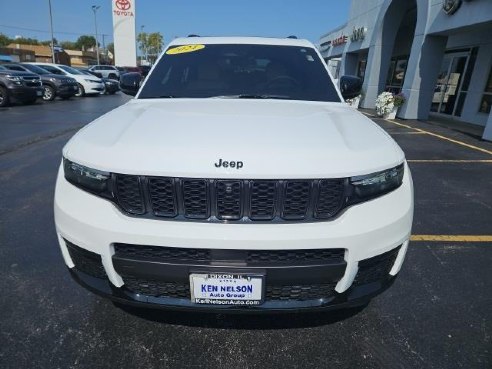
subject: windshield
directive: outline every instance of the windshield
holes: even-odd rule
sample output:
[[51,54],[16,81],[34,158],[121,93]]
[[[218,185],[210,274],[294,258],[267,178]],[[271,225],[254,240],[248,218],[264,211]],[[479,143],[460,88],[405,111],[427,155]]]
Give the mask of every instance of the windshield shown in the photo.
[[89,72],[85,70],[76,70],[82,74],[87,75],[94,77],[94,75]]
[[83,75],[83,73],[75,69],[68,66],[63,65],[59,65],[60,68],[67,72],[71,74],[78,75]]
[[65,75],[65,72],[53,66],[49,65],[42,64],[44,65],[36,65],[36,66],[49,72],[54,74],[61,75]]
[[39,75],[51,74],[49,72],[44,69],[41,68],[34,65],[26,64],[22,64],[23,67]]
[[271,98],[316,101],[341,101],[322,61],[313,48],[292,46],[240,44],[208,44],[176,47],[169,49],[156,66],[140,93],[139,98],[206,98],[210,97],[227,98]]

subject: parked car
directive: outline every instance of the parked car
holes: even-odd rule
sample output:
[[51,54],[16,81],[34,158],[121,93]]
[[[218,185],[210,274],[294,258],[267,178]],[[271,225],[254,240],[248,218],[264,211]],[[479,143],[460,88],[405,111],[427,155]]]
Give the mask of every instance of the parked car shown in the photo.
[[306,40],[238,37],[232,38],[193,37],[172,40],[142,85],[139,73],[128,73],[121,76],[120,89],[135,98],[84,127],[65,146],[56,185],[54,205],[56,229],[64,261],[77,282],[90,290],[117,302],[150,307],[203,311],[295,311],[363,307],[375,296],[392,286],[405,258],[411,232],[414,205],[411,173],[402,150],[392,138],[374,122],[346,104],[345,100],[360,95],[362,80],[352,76],[341,76],[341,91],[333,82],[321,55],[314,45]]
[[142,70],[138,67],[126,66],[118,66],[117,68],[120,72],[120,77],[122,74],[129,73],[138,73],[142,74]]
[[142,76],[145,77],[147,76],[151,69],[151,66],[143,65],[139,67],[141,71]]
[[5,107],[15,100],[25,104],[32,104],[43,95],[43,88],[40,76],[37,75],[31,72],[23,72],[11,70],[0,64],[0,107]]
[[36,62],[34,63],[24,63],[27,64],[36,65],[37,66],[48,71],[48,72],[59,75],[66,76],[73,78],[77,81],[78,90],[75,96],[79,96],[99,94],[104,91],[104,85],[103,81],[99,78],[95,77],[90,77],[71,67],[64,65],[60,64],[42,63]]
[[[119,83],[117,80],[108,78],[101,78],[104,83],[105,87],[105,90],[100,94],[114,94],[118,91],[120,90],[119,87]],[[75,68],[78,70],[88,75],[96,75],[99,73],[90,70],[90,68]]]
[[95,65],[88,68],[90,71],[98,73],[103,78],[115,79],[119,79],[120,73],[120,72],[115,66],[107,65]]
[[75,79],[54,74],[47,71],[34,65],[26,64],[9,63],[3,65],[8,69],[17,71],[30,72],[34,73],[40,76],[43,86],[43,101],[52,101],[58,96],[63,99],[67,99],[75,95],[78,90],[77,82]]

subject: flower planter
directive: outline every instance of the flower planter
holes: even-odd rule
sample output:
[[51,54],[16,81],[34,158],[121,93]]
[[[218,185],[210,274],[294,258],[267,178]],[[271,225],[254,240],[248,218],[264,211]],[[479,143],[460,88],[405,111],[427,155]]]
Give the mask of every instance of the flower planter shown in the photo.
[[383,115],[383,118],[386,119],[394,119],[396,118],[397,110],[398,112],[398,107],[393,107],[393,109],[388,113]]
[[358,109],[360,102],[360,96],[357,97],[352,99],[346,100],[346,103],[350,106],[356,109]]
[[377,97],[375,106],[376,110],[378,116],[383,117],[383,119],[395,119],[399,107],[403,105],[405,101],[405,96],[401,93],[395,95],[390,92],[383,92]]

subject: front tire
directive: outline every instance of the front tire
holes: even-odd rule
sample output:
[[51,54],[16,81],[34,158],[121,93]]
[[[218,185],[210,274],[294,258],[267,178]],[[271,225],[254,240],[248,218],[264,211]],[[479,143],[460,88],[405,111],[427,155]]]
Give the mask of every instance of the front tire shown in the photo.
[[10,103],[10,101],[8,93],[6,89],[2,87],[0,87],[0,107],[7,107]]
[[85,95],[85,90],[83,86],[79,83],[78,84],[78,90],[76,94],[75,95],[75,96],[80,97],[86,96]]
[[52,101],[55,99],[56,95],[55,89],[52,87],[47,85],[45,86],[44,87],[43,95],[42,99],[45,101]]
[[108,75],[109,80],[110,79],[112,79],[117,80],[119,78],[115,75],[117,74],[111,73]]

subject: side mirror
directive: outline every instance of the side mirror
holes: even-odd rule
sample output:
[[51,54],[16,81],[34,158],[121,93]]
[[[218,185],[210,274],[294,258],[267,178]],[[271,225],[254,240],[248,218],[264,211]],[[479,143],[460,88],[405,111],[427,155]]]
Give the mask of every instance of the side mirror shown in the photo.
[[135,96],[139,90],[141,81],[141,77],[140,73],[133,72],[127,73],[126,73],[120,76],[120,88],[122,92],[128,95]]
[[361,94],[362,84],[362,79],[358,77],[354,76],[345,75],[340,78],[340,89],[342,96],[345,100],[349,99],[353,99]]

